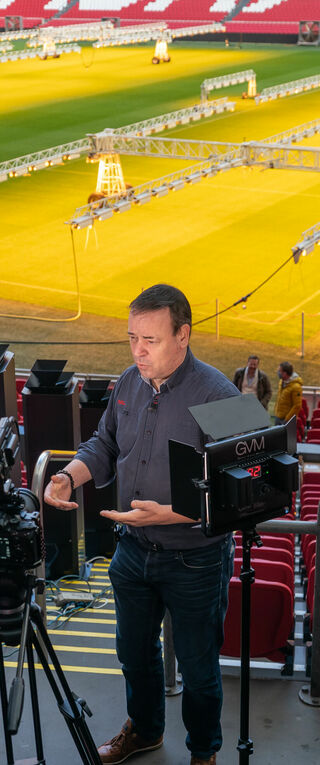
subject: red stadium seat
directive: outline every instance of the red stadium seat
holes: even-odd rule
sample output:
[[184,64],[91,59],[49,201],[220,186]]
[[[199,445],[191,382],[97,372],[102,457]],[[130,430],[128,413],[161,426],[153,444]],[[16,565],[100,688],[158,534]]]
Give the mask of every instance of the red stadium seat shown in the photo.
[[[284,661],[287,642],[292,632],[294,622],[293,607],[293,595],[290,587],[282,583],[276,582],[268,582],[256,579],[251,588],[251,611],[252,615],[250,629],[250,657],[266,657],[274,661]],[[225,622],[225,638],[222,650],[222,655],[233,656],[240,656],[240,635],[242,586],[241,581],[233,577],[230,582],[229,595],[229,605]]]
[[[254,567],[254,561],[262,559],[267,560],[279,562],[283,562],[292,567],[294,566],[294,556],[288,549],[284,549],[280,547],[269,547],[265,546],[262,548],[252,548],[251,554],[251,558],[253,569]],[[236,549],[235,557],[240,559],[241,555]]]
[[311,615],[311,618],[313,618],[314,604],[314,598],[315,576],[315,566],[314,564],[310,570],[308,577],[307,594],[306,598],[308,611]]
[[315,428],[313,427],[308,430],[306,438],[306,441],[314,443],[320,439],[320,429],[319,427]]
[[314,470],[304,470],[302,487],[308,485],[316,486],[316,487],[320,485],[320,471]]
[[[280,582],[287,585],[291,590],[294,595],[294,571],[292,566],[286,563],[275,561],[271,561],[267,559],[252,560],[252,566],[255,572],[255,578],[260,580],[272,582]],[[234,576],[239,578],[241,573],[242,559],[238,558],[235,558],[234,565]]]
[[309,412],[309,408],[307,402],[305,398],[302,398],[302,407],[305,413],[306,417],[307,420],[308,418]]
[[[263,549],[264,546],[269,547],[282,548],[287,550],[293,554],[294,550],[294,538],[292,534],[274,534],[276,535],[261,534],[261,539],[263,543],[263,547],[257,548],[255,545],[252,547],[251,554],[255,553],[257,549]],[[240,541],[236,534],[237,548],[240,546]]]
[[16,387],[17,395],[20,394],[21,394],[22,390],[25,385],[27,381],[27,377],[24,378],[20,377],[16,377],[15,383],[16,381]]

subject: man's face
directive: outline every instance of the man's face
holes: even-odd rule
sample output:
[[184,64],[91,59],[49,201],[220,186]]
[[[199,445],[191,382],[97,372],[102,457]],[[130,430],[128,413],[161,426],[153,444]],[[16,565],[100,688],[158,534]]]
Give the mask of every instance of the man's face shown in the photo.
[[185,323],[174,336],[169,307],[158,310],[139,313],[130,312],[128,326],[131,350],[133,358],[142,376],[158,383],[158,388],[162,381],[168,378],[182,362],[185,356],[189,340],[190,328]]
[[259,360],[257,359],[250,358],[249,360],[248,358],[248,362],[247,366],[250,374],[253,375],[258,367],[259,363]]

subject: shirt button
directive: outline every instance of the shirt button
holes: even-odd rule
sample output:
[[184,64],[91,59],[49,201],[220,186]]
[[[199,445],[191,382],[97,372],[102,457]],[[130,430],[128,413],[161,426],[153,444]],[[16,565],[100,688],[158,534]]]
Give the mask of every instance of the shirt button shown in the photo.
[[142,459],[144,460],[141,461],[144,466],[146,464],[146,460]]
[[146,430],[146,435],[151,435],[151,430]]
[[136,490],[135,493],[136,496],[139,496],[140,495],[140,491],[138,490]]

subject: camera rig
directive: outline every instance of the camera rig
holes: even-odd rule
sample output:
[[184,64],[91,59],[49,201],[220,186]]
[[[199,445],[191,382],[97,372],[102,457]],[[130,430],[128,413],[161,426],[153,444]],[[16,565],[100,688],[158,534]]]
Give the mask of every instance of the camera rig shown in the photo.
[[[16,489],[10,477],[10,473],[19,451],[19,434],[17,424],[13,417],[0,418],[0,573],[4,570],[30,569],[38,566],[44,556],[44,548],[40,526],[40,507],[38,499],[29,489],[23,488]],[[0,606],[1,604],[1,588],[0,590]]]

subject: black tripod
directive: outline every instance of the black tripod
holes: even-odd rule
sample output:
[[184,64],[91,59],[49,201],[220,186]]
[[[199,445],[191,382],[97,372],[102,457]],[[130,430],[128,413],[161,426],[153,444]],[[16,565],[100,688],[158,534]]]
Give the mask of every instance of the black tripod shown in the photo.
[[[43,587],[43,582],[26,573],[22,581],[22,591],[20,581],[16,591],[25,592],[24,604],[18,601],[17,608],[0,611],[0,688],[7,759],[7,765],[14,765],[12,735],[17,733],[22,713],[24,693],[23,667],[25,651],[27,656],[37,760],[36,765],[45,765],[42,740],[37,687],[33,651],[34,647],[55,697],[60,711],[65,719],[83,763],[87,765],[101,765],[100,757],[84,718],[84,714],[92,715],[85,701],[72,692],[67,682],[43,623],[39,606],[31,602],[33,587]],[[12,683],[8,702],[2,644],[8,645],[20,645],[16,675]],[[57,681],[50,667],[46,653],[54,666]],[[33,623],[37,630],[40,640],[35,632]],[[65,696],[63,697],[59,684]]]
[[262,545],[262,541],[254,526],[252,529],[242,531],[242,553],[243,553],[240,579],[242,583],[241,630],[241,672],[240,677],[241,681],[240,696],[240,735],[237,748],[239,752],[239,761],[240,765],[247,765],[249,761],[249,757],[253,752],[253,742],[249,737],[249,703],[250,681],[250,632],[251,610],[251,587],[255,578],[255,572],[251,565],[251,549],[254,542],[260,548]]

